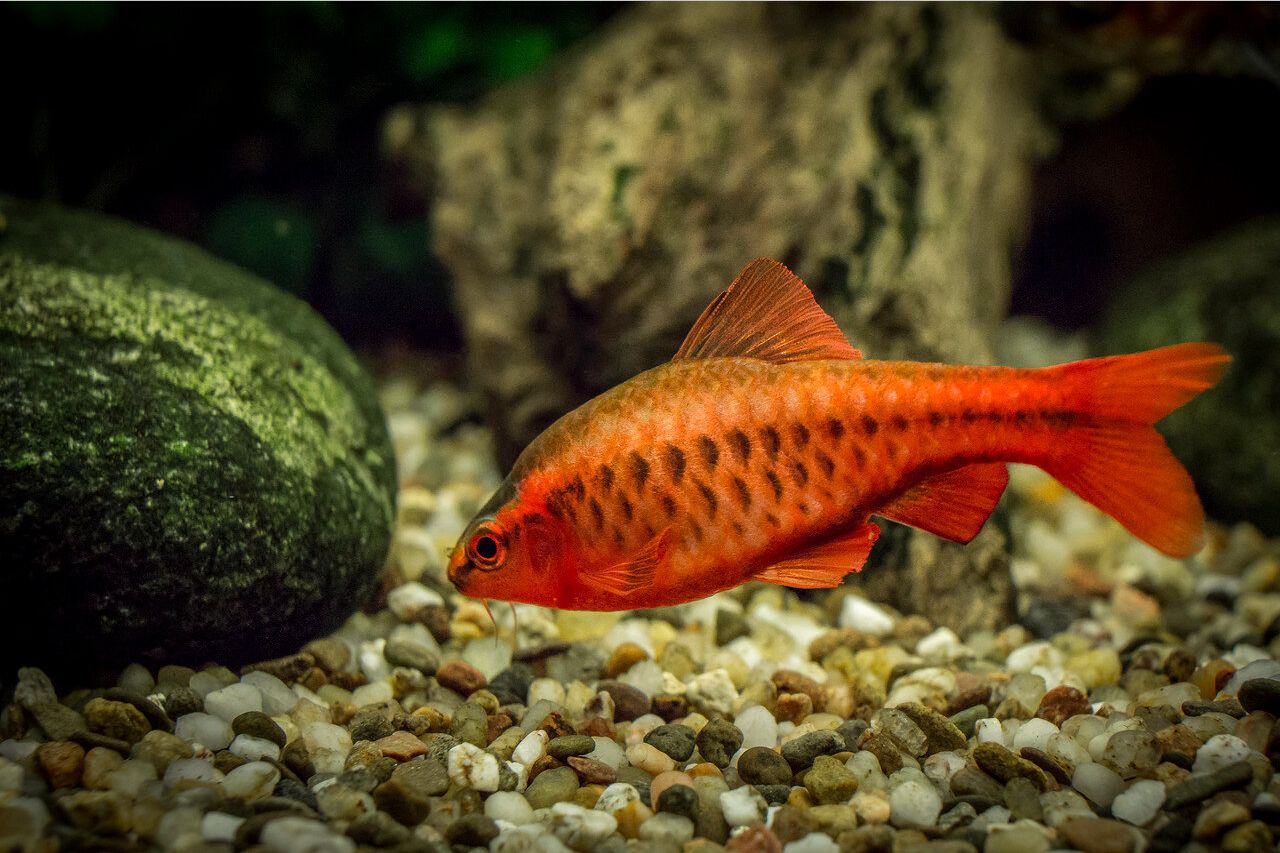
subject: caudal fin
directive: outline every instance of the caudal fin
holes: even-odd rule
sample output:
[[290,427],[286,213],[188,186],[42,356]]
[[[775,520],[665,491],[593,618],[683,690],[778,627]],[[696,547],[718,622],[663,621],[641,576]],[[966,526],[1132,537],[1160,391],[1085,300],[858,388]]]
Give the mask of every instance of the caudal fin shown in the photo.
[[1204,513],[1189,475],[1152,424],[1217,383],[1231,358],[1219,346],[1207,343],[1186,343],[1129,355],[1086,360],[1053,368],[1072,409],[1086,416],[1085,421],[1066,430],[1060,443],[1042,467],[1081,497],[1113,517],[1136,536],[1162,552],[1179,558],[1197,552],[1203,541]]

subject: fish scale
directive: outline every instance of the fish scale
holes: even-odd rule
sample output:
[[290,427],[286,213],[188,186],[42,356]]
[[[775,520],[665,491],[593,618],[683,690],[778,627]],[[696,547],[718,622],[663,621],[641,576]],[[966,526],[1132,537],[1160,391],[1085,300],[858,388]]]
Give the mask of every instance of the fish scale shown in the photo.
[[1151,424],[1216,382],[1229,358],[1213,344],[1191,344],[1034,370],[863,360],[796,277],[775,261],[754,261],[702,314],[672,362],[643,373],[565,415],[527,447],[501,488],[471,523],[450,560],[449,576],[464,594],[569,608],[610,610],[680,603],[755,579],[801,587],[831,587],[862,567],[879,531],[870,516],[900,521],[962,543],[976,535],[1007,485],[1006,461],[1037,464],[1149,543],[1172,556],[1192,554],[1202,539],[1204,517],[1192,483]]

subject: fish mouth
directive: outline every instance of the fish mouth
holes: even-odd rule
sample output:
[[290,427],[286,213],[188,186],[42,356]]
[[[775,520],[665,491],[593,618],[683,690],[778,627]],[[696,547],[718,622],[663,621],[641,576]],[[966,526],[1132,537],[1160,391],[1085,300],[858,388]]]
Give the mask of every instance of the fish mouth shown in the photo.
[[462,549],[458,549],[451,557],[446,573],[449,580],[461,594],[467,594],[468,581],[475,568],[467,558]]

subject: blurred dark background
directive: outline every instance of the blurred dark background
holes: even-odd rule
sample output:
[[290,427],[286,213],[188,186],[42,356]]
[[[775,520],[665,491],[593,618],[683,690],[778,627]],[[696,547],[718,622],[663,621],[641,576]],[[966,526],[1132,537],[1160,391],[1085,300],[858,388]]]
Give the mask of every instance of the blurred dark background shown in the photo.
[[[426,200],[378,156],[381,121],[396,103],[471,102],[504,83],[534,72],[610,21],[622,4],[203,4],[11,3],[0,7],[0,69],[6,82],[4,134],[0,134],[0,191],[111,213],[191,240],[308,300],[354,345],[366,348],[399,343],[455,353],[462,343],[449,309],[448,277],[429,251]],[[1033,220],[1017,259],[1012,309],[1076,329],[1096,318],[1109,288],[1147,265],[1240,221],[1280,209],[1280,73],[1266,66],[1250,77],[1175,76],[1156,79],[1123,111],[1102,121],[1064,128],[1061,149],[1038,171]]]

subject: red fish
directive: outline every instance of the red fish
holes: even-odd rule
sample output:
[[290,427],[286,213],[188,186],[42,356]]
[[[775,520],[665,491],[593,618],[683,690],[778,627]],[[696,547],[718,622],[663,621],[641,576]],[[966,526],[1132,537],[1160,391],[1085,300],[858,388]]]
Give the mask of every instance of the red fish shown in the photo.
[[1187,343],[1136,354],[1085,360],[1039,370],[864,360],[797,277],[775,260],[759,259],[748,265],[702,314],[671,362],[638,375],[563,416],[528,446],[497,493],[470,524],[450,559],[448,577],[465,595],[570,609],[617,610],[678,604],[756,580],[803,588],[833,587],[863,566],[879,532],[870,515],[898,521],[962,543],[976,536],[1007,485],[1007,461],[1038,465],[1154,547],[1174,557],[1194,553],[1203,539],[1203,512],[1190,478],[1152,424],[1216,383],[1230,358],[1216,344]]

